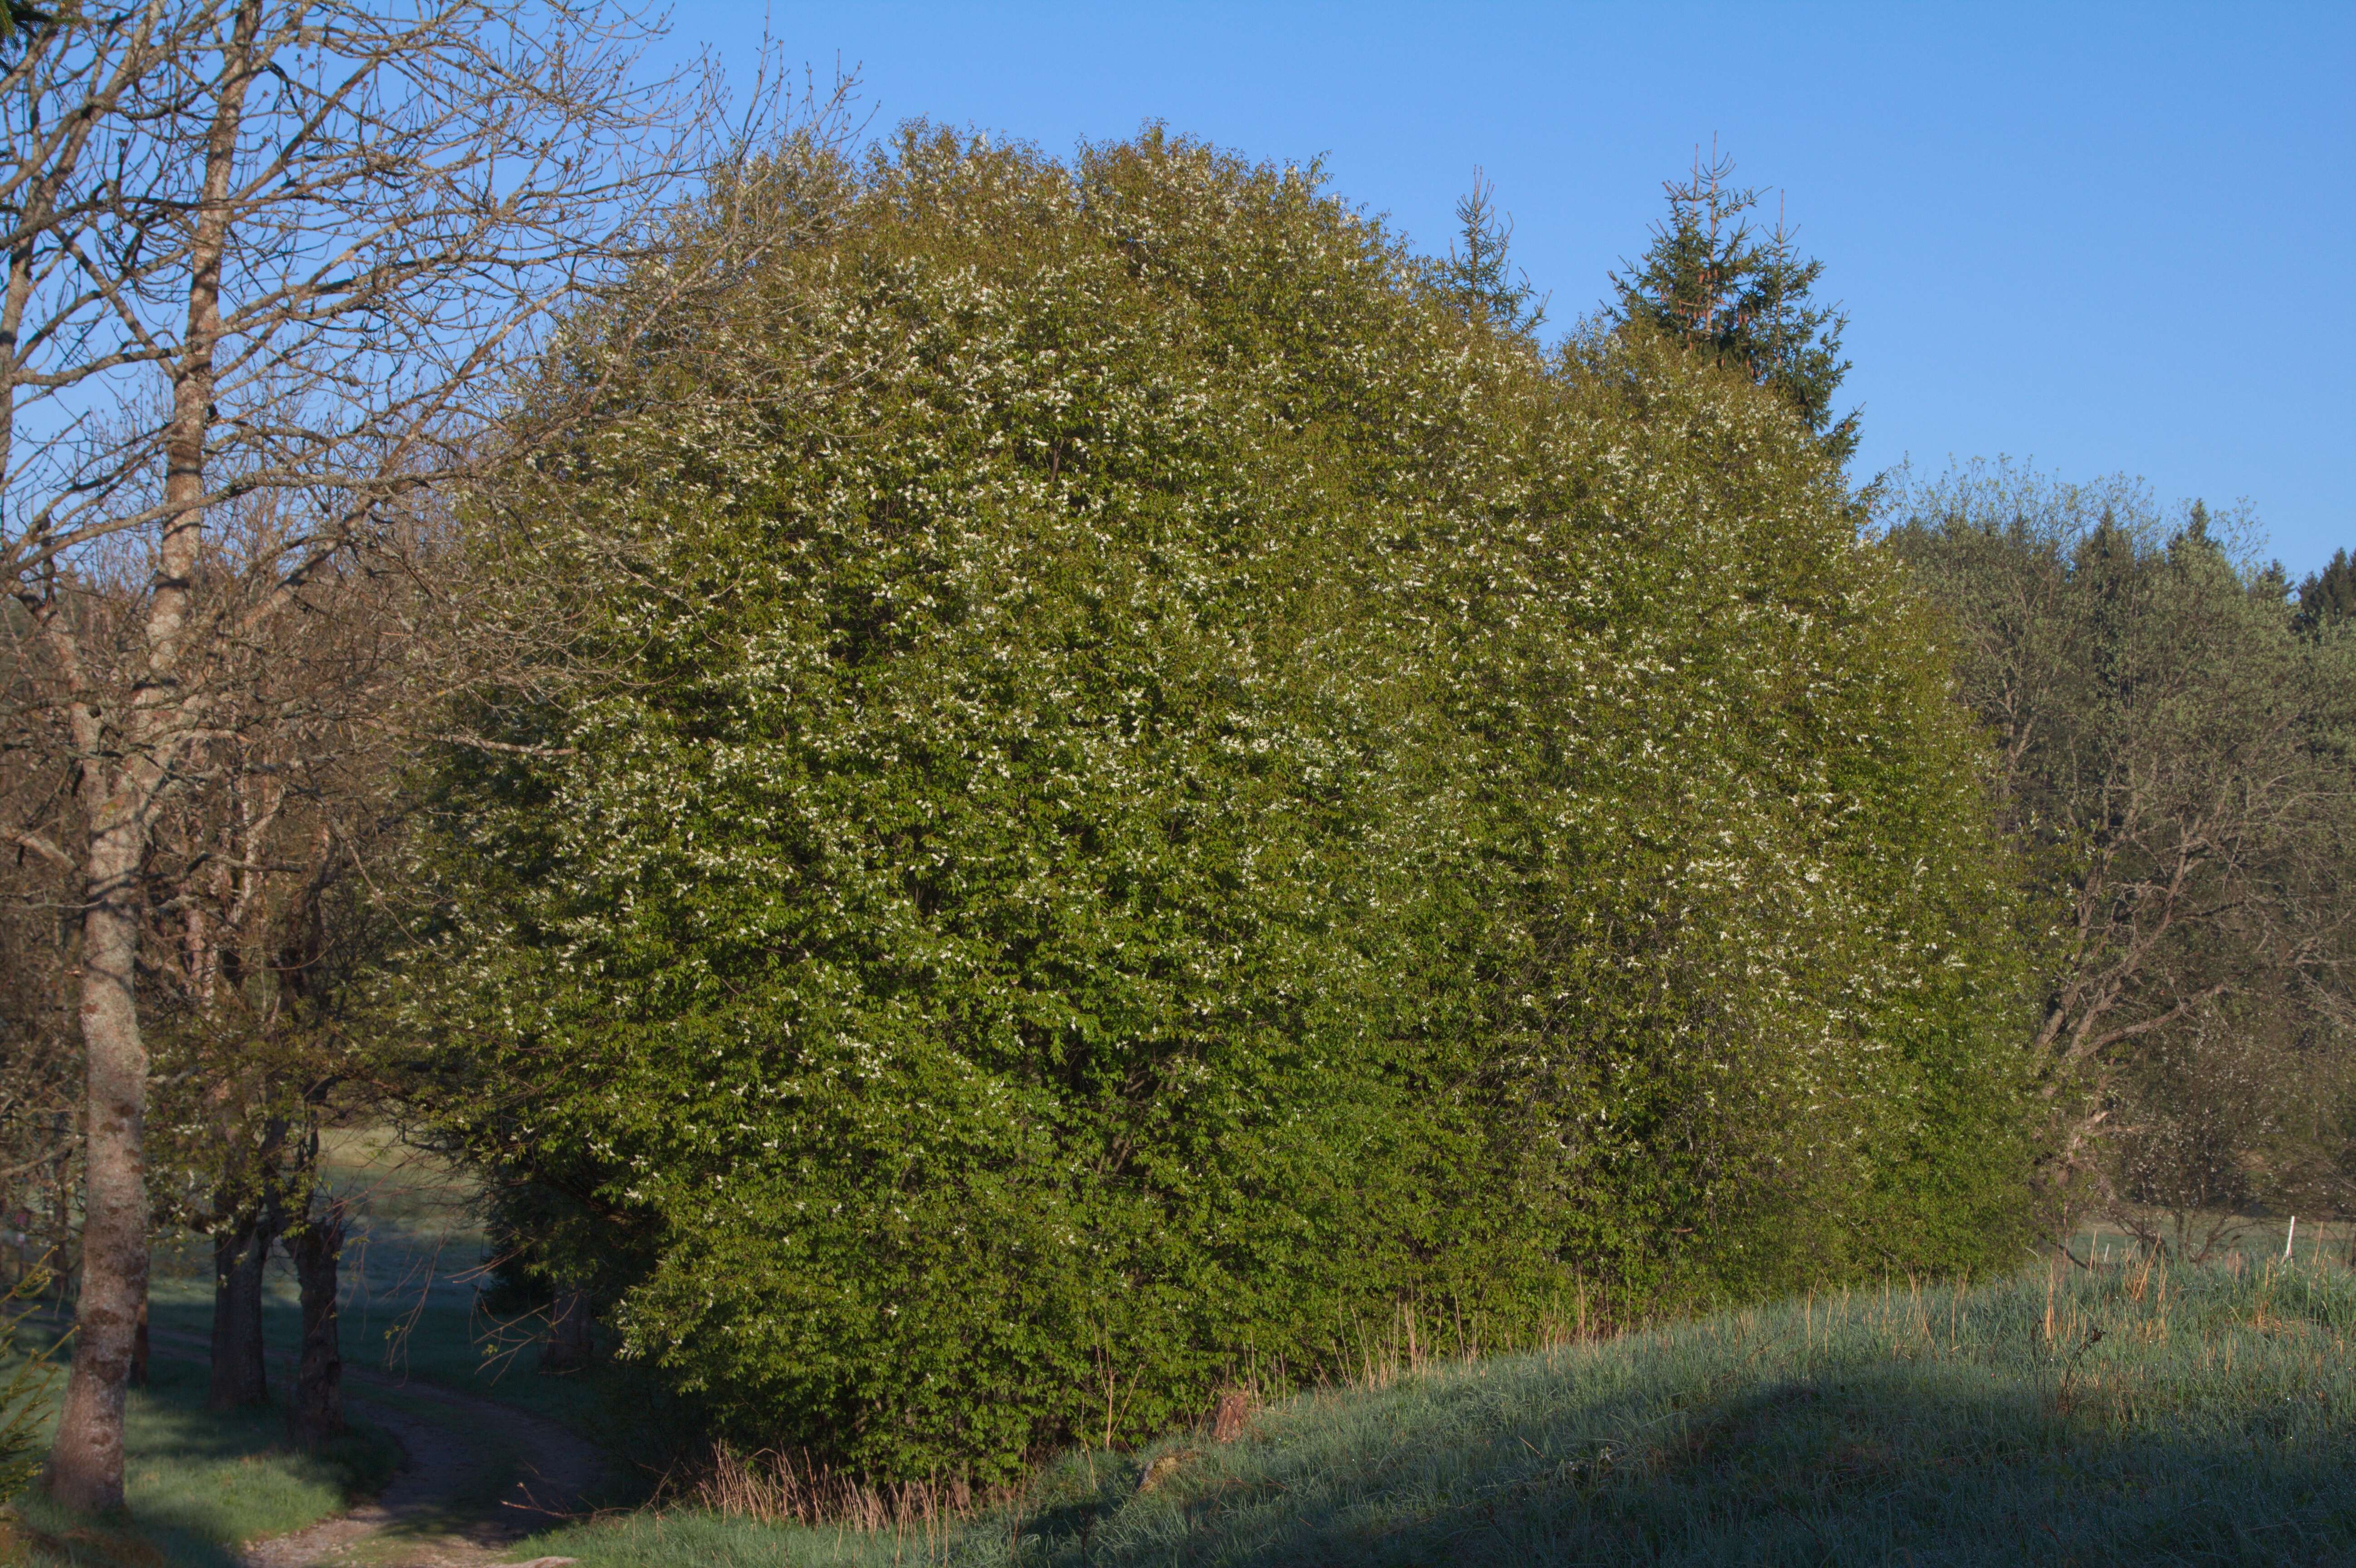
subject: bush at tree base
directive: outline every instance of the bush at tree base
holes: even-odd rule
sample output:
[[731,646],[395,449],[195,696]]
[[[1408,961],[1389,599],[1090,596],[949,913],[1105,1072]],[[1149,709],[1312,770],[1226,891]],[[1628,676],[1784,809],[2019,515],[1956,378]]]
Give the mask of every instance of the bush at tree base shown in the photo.
[[[1839,473],[1773,400],[1659,343],[1592,339],[1552,357],[1466,319],[1384,227],[1323,194],[1316,172],[1261,166],[1156,132],[1074,160],[917,128],[864,166],[775,165],[714,197],[822,213],[743,274],[725,306],[653,341],[577,346],[571,373],[616,375],[609,424],[503,504],[507,556],[605,562],[514,589],[533,615],[585,627],[584,677],[474,714],[516,751],[457,750],[442,763],[438,849],[418,870],[443,923],[408,968],[419,1072],[443,1134],[478,1159],[573,1195],[622,1337],[744,1441],[805,1446],[878,1477],[1003,1477],[1050,1445],[1128,1440],[1202,1413],[1232,1379],[1294,1383],[1348,1367],[1408,1303],[1441,1349],[1523,1341],[1587,1307],[1629,1318],[1832,1277],[1977,1267],[2018,1247],[2017,973],[1977,742],[1952,703],[1933,629],[1856,523]],[[703,210],[683,217],[671,268],[714,265]]]

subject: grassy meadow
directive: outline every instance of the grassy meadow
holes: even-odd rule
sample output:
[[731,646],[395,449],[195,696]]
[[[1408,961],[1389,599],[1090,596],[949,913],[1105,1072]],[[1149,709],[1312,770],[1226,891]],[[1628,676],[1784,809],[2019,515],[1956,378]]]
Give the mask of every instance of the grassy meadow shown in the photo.
[[2260,1263],[2236,1253],[2219,1267],[2052,1267],[1976,1289],[1911,1285],[1805,1298],[1597,1342],[1449,1366],[1375,1365],[1366,1382],[1266,1409],[1238,1442],[1178,1435],[1136,1454],[1076,1453],[1045,1470],[1020,1498],[960,1524],[911,1510],[878,1530],[753,1520],[691,1509],[652,1511],[545,1534],[521,1552],[563,1553],[592,1565],[880,1563],[1266,1565],[1305,1563],[1989,1564],[2308,1563],[2356,1561],[2356,1279],[2337,1264]]
[[[544,1377],[534,1371],[541,1319],[529,1314],[508,1317],[486,1312],[479,1296],[484,1245],[474,1186],[427,1156],[403,1147],[381,1129],[332,1130],[323,1136],[322,1162],[328,1186],[349,1204],[354,1217],[343,1266],[342,1344],[346,1365],[499,1400],[594,1435],[612,1431],[613,1403],[607,1385],[628,1381],[609,1366],[583,1376]],[[193,1240],[159,1254],[151,1291],[151,1324],[161,1334],[200,1339],[209,1335],[212,1298],[208,1253]],[[282,1253],[273,1253],[264,1285],[265,1337],[273,1349],[292,1353],[299,1344],[299,1308],[295,1280]]]
[[[353,1439],[322,1458],[290,1450],[279,1408],[221,1415],[204,1410],[211,1299],[209,1255],[200,1239],[182,1238],[157,1249],[150,1299],[155,1347],[151,1386],[130,1396],[127,1487],[135,1529],[126,1534],[77,1524],[28,1494],[16,1506],[44,1548],[37,1561],[135,1562],[201,1568],[235,1562],[237,1544],[283,1533],[329,1517],[382,1485],[399,1458],[395,1444],[359,1421]],[[347,1365],[486,1395],[588,1431],[599,1429],[610,1403],[600,1391],[609,1368],[585,1377],[547,1378],[532,1372],[532,1322],[498,1319],[481,1310],[474,1283],[483,1251],[473,1188],[379,1131],[329,1132],[323,1156],[331,1186],[355,1206],[354,1240],[345,1258],[343,1344]],[[291,1357],[299,1345],[299,1302],[291,1269],[275,1255],[265,1278],[264,1319],[273,1396],[283,1399],[291,1389]],[[52,1341],[65,1325],[54,1309],[27,1315],[18,1339],[27,1348]],[[62,1391],[62,1366],[50,1380],[51,1398]],[[0,1544],[0,1563],[23,1546]]]

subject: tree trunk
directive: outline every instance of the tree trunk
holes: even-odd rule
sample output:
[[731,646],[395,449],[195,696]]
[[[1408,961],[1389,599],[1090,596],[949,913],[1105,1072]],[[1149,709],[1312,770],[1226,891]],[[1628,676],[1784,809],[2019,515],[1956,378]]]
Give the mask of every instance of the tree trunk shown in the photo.
[[139,1306],[134,1333],[129,1382],[129,1387],[143,1388],[149,1386],[150,1377],[151,1345],[149,1324],[150,1303],[144,1296]]
[[255,1204],[238,1209],[214,1233],[215,1296],[212,1327],[210,1379],[207,1408],[220,1411],[267,1403],[262,1308],[262,1284],[274,1231],[265,1206]]
[[45,1477],[51,1497],[71,1509],[114,1512],[123,1507],[123,1411],[139,1309],[147,1297],[149,1212],[145,1186],[144,1130],[147,1063],[135,1001],[140,876],[155,809],[193,714],[180,679],[180,655],[202,543],[205,450],[217,386],[215,357],[222,329],[220,298],[230,216],[228,199],[261,17],[261,0],[239,0],[206,139],[203,190],[191,242],[187,325],[173,375],[171,414],[163,443],[166,521],[155,553],[144,669],[134,684],[127,723],[103,715],[84,691],[70,620],[52,620],[48,629],[67,651],[75,697],[70,710],[89,827],[80,1008],[87,1085],[84,1221],[75,1351]]
[[141,1306],[145,1302],[148,1275],[148,1211],[144,1166],[144,1124],[147,1061],[138,1024],[134,990],[137,930],[133,897],[145,823],[123,812],[95,832],[84,925],[80,1020],[86,1056],[87,1113],[84,1217],[74,1354],[48,1464],[47,1488],[59,1503],[88,1513],[123,1508],[123,1413]]
[[537,1366],[541,1372],[570,1372],[587,1367],[594,1359],[593,1318],[588,1293],[575,1289],[560,1289],[552,1307],[550,1331]]
[[342,1403],[337,1294],[339,1255],[345,1236],[341,1212],[331,1206],[287,1239],[300,1285],[303,1339],[291,1424],[294,1440],[302,1448],[316,1449],[346,1431]]

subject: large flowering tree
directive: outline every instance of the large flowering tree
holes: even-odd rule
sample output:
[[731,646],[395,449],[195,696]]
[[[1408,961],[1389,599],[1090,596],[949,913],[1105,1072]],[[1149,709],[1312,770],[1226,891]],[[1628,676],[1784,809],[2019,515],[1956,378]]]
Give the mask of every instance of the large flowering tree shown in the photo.
[[[440,938],[412,966],[421,1075],[444,1135],[506,1178],[527,1177],[573,1206],[560,1269],[605,1279],[622,1337],[744,1435],[812,1444],[883,1476],[1001,1473],[1048,1442],[1140,1435],[1203,1406],[1223,1379],[1313,1376],[1406,1307],[1446,1341],[1505,1343],[1587,1301],[1622,1315],[1829,1274],[1967,1264],[2004,1246],[2018,1169],[2002,1036],[2016,1005],[2001,869],[1982,820],[1983,766],[1925,620],[1871,548],[1819,443],[1770,395],[1669,349],[1604,342],[1553,357],[1468,313],[1383,228],[1322,193],[1317,180],[1153,133],[1060,164],[1019,148],[916,131],[864,169],[782,161],[713,196],[715,208],[773,203],[801,237],[746,265],[730,303],[633,354],[626,379],[587,321],[572,353],[627,394],[599,435],[509,496],[517,558],[587,563],[518,584],[518,613],[584,628],[577,669],[469,719],[508,746],[453,757],[441,796]],[[669,267],[723,270],[690,212]]]

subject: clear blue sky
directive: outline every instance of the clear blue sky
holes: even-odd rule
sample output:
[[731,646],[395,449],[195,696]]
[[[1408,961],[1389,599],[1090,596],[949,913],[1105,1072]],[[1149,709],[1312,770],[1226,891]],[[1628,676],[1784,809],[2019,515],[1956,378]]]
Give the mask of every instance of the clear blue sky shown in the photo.
[[1779,189],[1852,320],[1848,392],[1865,406],[1860,470],[2005,453],[2072,478],[2123,471],[2146,476],[2164,499],[2249,500],[2286,566],[2304,574],[2356,532],[2356,5],[1914,5],[801,4],[782,0],[680,0],[674,37],[744,59],[766,27],[792,59],[857,68],[877,129],[916,115],[1009,133],[1061,154],[1079,139],[1127,135],[1149,118],[1262,158],[1327,157],[1334,191],[1401,224],[1423,250],[1445,249],[1453,201],[1482,165],[1516,222],[1515,255],[1565,320],[1595,307],[1617,260],[1639,253],[1661,206],[1659,187],[1716,134],[1746,181]]

